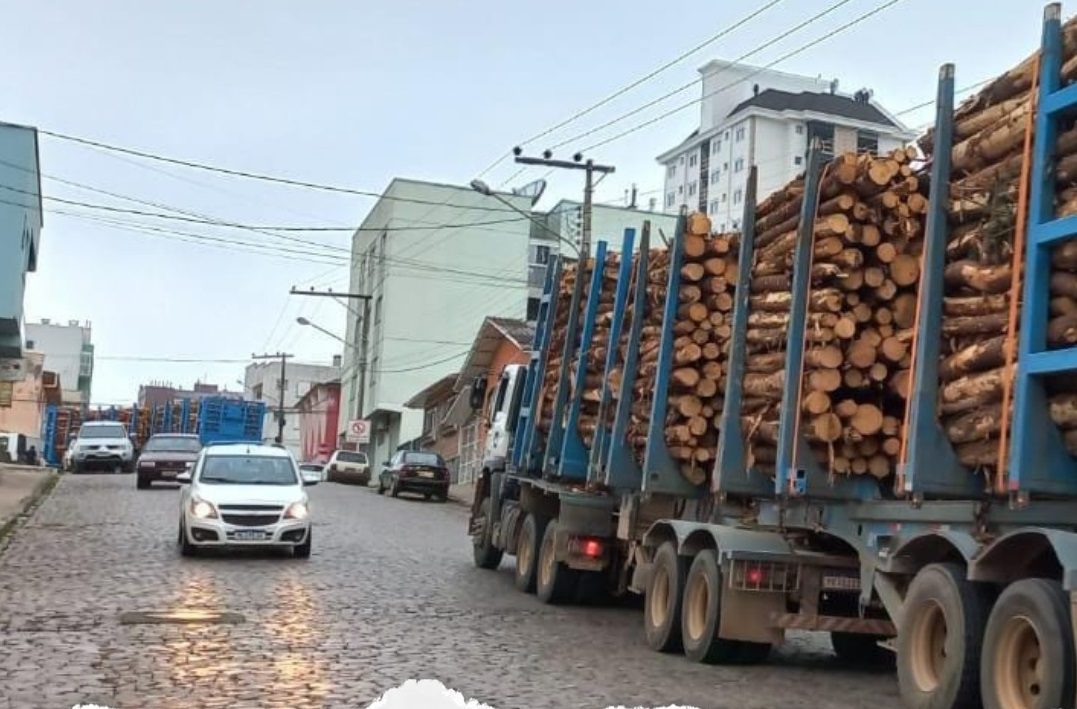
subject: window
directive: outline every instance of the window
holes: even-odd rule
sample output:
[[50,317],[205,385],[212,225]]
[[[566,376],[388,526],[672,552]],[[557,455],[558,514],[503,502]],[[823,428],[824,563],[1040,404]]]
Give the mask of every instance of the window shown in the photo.
[[721,196],[721,202],[724,203],[727,201],[727,193],[722,193]]
[[724,162],[721,170],[728,171],[729,167],[729,163],[728,162]]
[[717,213],[719,210],[719,204],[718,200],[712,200],[710,203],[710,213],[713,214]]
[[376,381],[379,368],[379,359],[378,355],[374,355],[371,359],[370,380],[371,385]]
[[682,195],[684,190],[684,186],[683,185],[679,185],[677,191],[678,195]]
[[857,152],[863,152],[878,153],[878,134],[874,132],[857,130]]
[[535,322],[537,319],[540,306],[540,298],[531,297],[527,299],[526,314],[526,320],[529,322]]
[[689,167],[694,167],[697,163],[697,158],[696,154],[693,153],[693,154],[689,156]]
[[798,166],[802,165],[803,161],[803,157],[798,155],[794,157],[794,164]]
[[737,189],[734,193],[734,204],[741,204],[743,194],[741,189]]
[[804,126],[801,124],[797,124],[795,127],[795,134],[800,135],[804,134]]
[[730,133],[727,129],[724,134],[724,139],[727,140],[730,138]]
[[734,163],[734,172],[739,172],[743,170],[744,166],[744,158],[737,158]]
[[712,143],[712,155],[716,155],[720,152],[721,144],[721,140],[717,140]]
[[735,135],[735,140],[738,142],[743,141],[745,134],[745,127],[737,127]]
[[35,341],[31,340],[26,340],[25,345],[26,349],[31,350],[33,350],[35,345]]
[[436,416],[436,408],[428,408],[424,410],[423,432],[424,436],[431,435],[434,433],[434,424]]
[[685,156],[683,155],[682,154],[679,158],[679,164],[683,165],[685,160]]
[[444,460],[437,453],[408,451],[403,454],[401,462],[406,464],[415,465],[437,467],[445,467]]
[[688,192],[689,196],[693,196],[696,194],[697,182],[693,182],[689,184]]
[[382,296],[378,296],[375,301],[374,318],[374,322],[377,326],[381,321],[382,313]]
[[675,197],[674,192],[669,192],[666,197],[666,207],[672,207],[674,203]]
[[711,172],[710,179],[710,184],[713,185],[719,181],[720,171],[716,169]]
[[259,384],[252,387],[252,393],[253,397],[257,400],[261,400],[263,397],[263,384]]
[[550,246],[536,246],[535,263],[542,264],[546,264],[549,262],[550,252]]
[[719,228],[720,232],[725,232],[726,230],[726,223],[724,222],[722,222]]
[[667,172],[667,176],[671,178],[675,175],[676,171],[676,167],[673,163],[668,166]]

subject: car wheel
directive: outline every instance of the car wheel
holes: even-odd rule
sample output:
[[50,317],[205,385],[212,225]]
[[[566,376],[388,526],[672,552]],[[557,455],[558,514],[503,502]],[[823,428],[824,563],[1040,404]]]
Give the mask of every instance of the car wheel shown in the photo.
[[557,520],[552,520],[547,525],[539,549],[536,573],[536,595],[543,602],[549,604],[559,604],[568,601],[575,595],[578,585],[580,573],[563,562],[556,560],[556,548]]
[[395,498],[399,497],[400,491],[400,485],[398,480],[394,480],[391,485],[390,492],[391,496]]
[[687,564],[685,559],[678,554],[675,545],[671,542],[665,542],[658,548],[653,560],[645,592],[644,613],[644,626],[646,641],[651,649],[661,652],[674,652],[682,649],[681,626],[682,596],[687,574]]
[[478,518],[482,519],[482,531],[473,537],[473,559],[476,566],[480,568],[492,570],[497,568],[502,560],[503,552],[492,544],[492,537],[493,521],[491,517],[491,498],[485,498],[480,505]]
[[514,581],[517,589],[529,593],[534,593],[536,585],[536,573],[541,542],[548,522],[546,518],[538,516],[534,513],[528,513],[517,538],[516,557],[516,568],[514,576]]
[[386,489],[380,477],[379,477],[377,489],[377,494],[383,495]]
[[151,487],[151,480],[150,480],[141,474],[138,474],[136,481],[136,489],[147,489]]
[[182,519],[180,522],[178,539],[180,547],[180,552],[183,557],[191,557],[196,555],[197,549],[194,545],[190,543],[185,532]]
[[307,533],[306,540],[293,548],[293,553],[296,558],[306,559],[310,557],[312,548],[312,535],[313,531],[311,527]]

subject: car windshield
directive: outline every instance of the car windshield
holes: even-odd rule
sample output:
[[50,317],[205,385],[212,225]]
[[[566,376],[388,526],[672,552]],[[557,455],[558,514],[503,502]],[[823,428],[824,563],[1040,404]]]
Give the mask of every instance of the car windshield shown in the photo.
[[343,462],[362,464],[366,464],[367,460],[366,455],[363,453],[348,451],[337,451],[337,460]]
[[82,439],[119,438],[126,438],[125,430],[122,425],[116,424],[114,425],[104,425],[84,426],[78,434],[78,438]]
[[414,453],[406,453],[404,459],[404,463],[412,465],[443,466],[443,462],[440,456],[434,453],[429,453],[418,452]]
[[200,451],[201,445],[197,438],[174,436],[153,436],[148,440],[143,449],[145,452],[185,452],[196,453]]
[[266,485],[294,485],[298,482],[292,461],[287,457],[268,456],[212,455],[206,457],[198,479],[200,483],[215,484]]

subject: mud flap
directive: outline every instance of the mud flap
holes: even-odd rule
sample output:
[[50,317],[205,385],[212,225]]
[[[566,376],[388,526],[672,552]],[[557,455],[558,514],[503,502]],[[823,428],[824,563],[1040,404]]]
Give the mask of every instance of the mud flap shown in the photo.
[[785,593],[781,591],[747,591],[732,589],[727,583],[723,583],[720,620],[718,634],[720,638],[778,645],[784,641],[784,629],[773,627],[771,619],[786,611]]

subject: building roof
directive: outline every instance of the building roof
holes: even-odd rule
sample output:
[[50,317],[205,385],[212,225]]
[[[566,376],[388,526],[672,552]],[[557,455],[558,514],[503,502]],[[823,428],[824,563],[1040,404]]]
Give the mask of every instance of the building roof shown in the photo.
[[853,98],[834,93],[806,92],[795,93],[774,89],[766,89],[736,106],[729,114],[731,116],[750,107],[755,107],[777,111],[813,112],[841,116],[849,119],[884,125],[896,128],[900,127],[876,106],[868,101],[858,101]]
[[507,339],[523,351],[530,347],[534,333],[534,326],[522,320],[494,317],[487,317],[481,325],[470,350],[461,368],[455,387],[458,392],[467,387],[475,376],[485,375],[502,340]]
[[452,395],[457,377],[456,372],[443,377],[425,388],[416,394],[404,403],[404,407],[418,409],[425,408],[429,403],[433,403],[447,399]]

